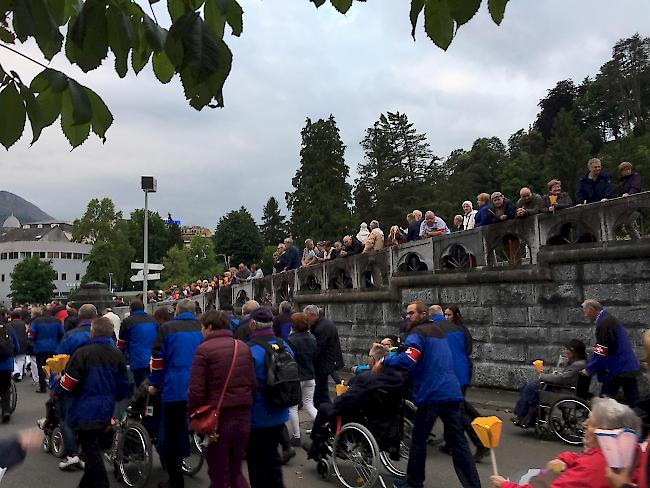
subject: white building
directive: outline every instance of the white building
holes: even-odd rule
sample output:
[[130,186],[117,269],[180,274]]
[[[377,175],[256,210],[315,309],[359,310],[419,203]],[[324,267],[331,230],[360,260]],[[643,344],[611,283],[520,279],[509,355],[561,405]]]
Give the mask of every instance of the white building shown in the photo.
[[5,220],[0,230],[0,304],[8,307],[12,305],[9,297],[11,281],[10,275],[15,265],[24,258],[36,255],[43,259],[50,261],[57,274],[55,281],[55,297],[64,298],[69,294],[70,290],[79,286],[87,268],[87,262],[83,260],[91,251],[93,245],[72,242],[71,232],[72,227],[69,223],[54,222],[34,223],[21,225],[17,218],[12,215]]

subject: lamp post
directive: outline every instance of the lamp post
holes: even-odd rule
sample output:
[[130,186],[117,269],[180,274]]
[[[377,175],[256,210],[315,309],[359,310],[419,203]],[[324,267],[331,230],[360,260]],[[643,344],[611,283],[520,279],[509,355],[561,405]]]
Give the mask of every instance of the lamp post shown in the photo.
[[145,194],[144,207],[144,217],[143,262],[143,301],[146,305],[147,301],[148,281],[147,282],[148,272],[148,197],[148,193],[154,193],[157,189],[157,182],[155,178],[151,176],[141,176],[141,187]]
[[109,290],[112,294],[112,279],[113,273],[111,272],[108,273],[109,279]]

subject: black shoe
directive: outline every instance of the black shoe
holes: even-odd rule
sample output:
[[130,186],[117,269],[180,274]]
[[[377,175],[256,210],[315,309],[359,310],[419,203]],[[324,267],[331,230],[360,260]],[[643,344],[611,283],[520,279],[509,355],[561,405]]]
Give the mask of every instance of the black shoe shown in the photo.
[[451,456],[452,454],[452,450],[445,444],[442,445],[438,447],[439,451],[446,454]]
[[286,465],[292,458],[296,456],[296,450],[290,447],[287,449],[282,451],[281,456],[281,461],[282,465]]
[[510,420],[513,424],[517,426],[522,426],[521,421],[521,417],[517,416],[519,415],[513,415]]
[[7,423],[10,421],[11,415],[12,414],[6,413],[2,415],[2,423],[6,424]]
[[478,447],[477,446],[476,454],[475,452],[474,459],[475,463],[478,463],[490,453],[490,449],[482,446]]
[[18,373],[14,373],[12,377],[14,382],[20,382],[22,379]]

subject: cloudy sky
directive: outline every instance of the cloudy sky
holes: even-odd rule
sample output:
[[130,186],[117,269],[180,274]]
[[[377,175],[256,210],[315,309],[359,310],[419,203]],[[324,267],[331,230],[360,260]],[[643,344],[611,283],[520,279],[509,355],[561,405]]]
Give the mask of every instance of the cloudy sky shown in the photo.
[[[409,3],[405,0],[375,0],[355,4],[345,17],[327,4],[317,10],[306,0],[239,0],[245,10],[242,38],[226,37],[234,56],[233,68],[224,90],[226,108],[197,112],[186,104],[178,78],[165,86],[156,81],[149,66],[137,77],[131,74],[121,81],[113,71],[111,58],[88,76],[69,66],[61,53],[51,63],[102,95],[116,119],[103,144],[94,136],[72,153],[58,126],[48,128],[32,148],[26,136],[7,152],[0,147],[5,189],[18,194],[59,219],[70,220],[80,216],[90,198],[109,196],[125,214],[144,204],[138,176],[149,173],[158,179],[158,193],[150,197],[151,207],[164,215],[170,212],[184,223],[213,227],[223,214],[244,204],[258,219],[265,201],[272,195],[282,202],[299,163],[300,131],[307,117],[314,119],[335,115],[346,149],[346,159],[353,171],[363,157],[359,142],[382,111],[404,111],[420,131],[426,132],[435,154],[445,157],[454,148],[469,148],[476,137],[495,136],[503,138],[534,121],[538,100],[559,80],[571,78],[577,81],[594,74],[610,56],[613,43],[636,32],[649,36],[650,3],[646,1],[577,0],[510,0],[501,28],[494,25],[484,5],[474,19],[460,29],[448,52],[441,51],[427,38],[420,25],[415,43],[410,36]],[[6,51],[1,55],[4,68],[13,67],[28,81],[38,70]],[[164,1],[155,5],[160,17]]]

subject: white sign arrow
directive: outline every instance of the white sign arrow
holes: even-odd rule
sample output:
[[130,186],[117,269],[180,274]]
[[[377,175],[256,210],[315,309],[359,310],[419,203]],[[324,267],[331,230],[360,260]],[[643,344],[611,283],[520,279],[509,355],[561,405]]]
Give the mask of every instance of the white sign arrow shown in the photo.
[[[165,266],[161,264],[149,263],[148,266],[148,270],[151,271],[160,271],[164,270]],[[134,270],[143,270],[144,268],[144,263],[131,262],[131,269]]]
[[[130,277],[130,281],[133,282],[141,282],[144,280],[144,276],[141,272],[137,274]],[[152,274],[148,274],[147,276],[147,280],[150,281],[160,280],[160,273],[154,273]]]

